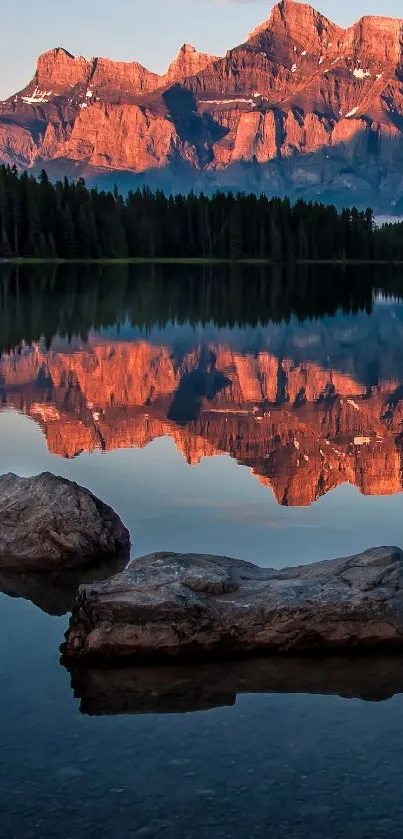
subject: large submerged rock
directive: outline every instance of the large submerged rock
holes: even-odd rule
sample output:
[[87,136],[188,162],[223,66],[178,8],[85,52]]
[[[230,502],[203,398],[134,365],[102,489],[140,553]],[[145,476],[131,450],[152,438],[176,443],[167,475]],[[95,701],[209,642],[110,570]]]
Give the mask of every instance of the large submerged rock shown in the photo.
[[117,514],[88,490],[72,482],[47,472],[35,477],[25,479],[9,473],[0,477],[0,568],[39,569],[52,571],[61,566],[72,567],[99,560],[103,557],[129,556],[130,536]]
[[96,657],[111,659],[133,658],[150,660],[171,657],[226,656],[262,653],[377,648],[403,649],[403,552],[396,547],[382,547],[352,557],[279,570],[263,568],[235,559],[202,555],[153,554],[132,562],[126,570],[107,581],[84,586],[80,590],[73,612],[63,651],[65,658],[90,659]]

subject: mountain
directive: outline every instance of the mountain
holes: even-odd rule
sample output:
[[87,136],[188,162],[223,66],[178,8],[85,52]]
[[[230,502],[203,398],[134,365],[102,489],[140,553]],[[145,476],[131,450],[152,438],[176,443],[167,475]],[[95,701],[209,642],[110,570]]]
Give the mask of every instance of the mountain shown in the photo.
[[368,495],[391,494],[402,490],[403,441],[402,432],[403,412],[402,309],[400,304],[377,305],[372,318],[338,316],[327,321],[273,325],[234,336],[230,330],[199,338],[185,326],[182,339],[177,326],[170,341],[168,329],[158,340],[157,335],[129,340],[92,334],[86,343],[79,341],[69,347],[59,337],[46,352],[43,341],[0,356],[0,406],[21,411],[40,425],[51,452],[67,459],[90,451],[147,446],[156,437],[170,436],[189,464],[197,465],[201,458],[227,454],[249,468],[263,485],[271,488],[278,503],[287,506],[307,506],[341,483],[349,482]]
[[184,45],[163,77],[135,63],[114,62],[103,58],[76,58],[60,47],[39,57],[35,76],[25,89],[0,104],[0,161],[35,171],[44,166],[51,176],[84,176],[91,182],[109,185],[117,182],[124,188],[144,183],[168,189],[211,189],[232,187],[283,195],[313,197],[332,202],[374,206],[376,210],[395,214],[403,209],[403,22],[397,19],[367,16],[344,30],[306,4],[283,0],[274,7],[268,20],[255,29],[244,42],[220,58],[198,53],[192,46]]

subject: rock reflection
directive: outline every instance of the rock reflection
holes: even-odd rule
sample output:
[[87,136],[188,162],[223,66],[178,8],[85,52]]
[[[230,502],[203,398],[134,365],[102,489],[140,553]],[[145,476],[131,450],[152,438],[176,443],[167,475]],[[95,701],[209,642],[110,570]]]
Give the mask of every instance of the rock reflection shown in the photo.
[[125,714],[168,713],[181,713],[234,705],[238,696],[242,694],[275,693],[297,693],[335,695],[348,699],[359,699],[376,702],[386,700],[403,691],[403,658],[371,656],[352,658],[330,656],[324,659],[280,657],[223,663],[218,662],[195,667],[189,666],[130,667],[110,668],[80,666],[71,669],[71,685],[75,696],[80,702],[81,713],[96,716]]
[[26,572],[14,570],[0,570],[0,591],[12,598],[22,598],[30,601],[44,612],[54,616],[62,616],[70,612],[80,585],[86,583],[107,579],[123,570],[127,562],[127,557],[96,563],[84,569],[74,569],[52,573]]

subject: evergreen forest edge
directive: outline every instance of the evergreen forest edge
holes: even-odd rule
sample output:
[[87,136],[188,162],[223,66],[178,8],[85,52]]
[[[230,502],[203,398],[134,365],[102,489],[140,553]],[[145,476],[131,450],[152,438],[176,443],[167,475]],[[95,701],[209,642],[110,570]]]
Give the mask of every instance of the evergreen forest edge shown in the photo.
[[44,170],[38,178],[3,165],[0,169],[0,259],[95,259],[263,259],[275,261],[318,260],[369,260],[392,261],[403,260],[403,221],[377,226],[371,209],[346,208],[339,212],[334,206],[299,199],[293,205],[289,200],[243,193],[217,192],[210,196],[204,194],[166,195],[161,191],[152,192],[147,188],[129,192],[125,198],[116,189],[112,192],[86,188],[84,180],[51,182]]

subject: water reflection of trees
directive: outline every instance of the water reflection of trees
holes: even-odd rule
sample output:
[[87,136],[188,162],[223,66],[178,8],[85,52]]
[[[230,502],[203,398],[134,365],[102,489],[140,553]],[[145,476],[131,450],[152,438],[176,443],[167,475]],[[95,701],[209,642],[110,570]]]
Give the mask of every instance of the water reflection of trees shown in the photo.
[[364,265],[344,267],[318,264],[309,266],[207,265],[77,265],[40,265],[22,266],[2,265],[0,272],[0,349],[4,351],[42,338],[49,344],[55,335],[70,338],[74,335],[85,338],[89,330],[127,324],[143,328],[163,326],[168,322],[203,324],[213,321],[217,326],[254,326],[260,323],[288,321],[293,316],[300,320],[312,319],[335,314],[338,309],[346,313],[371,312],[374,290],[381,289],[387,294],[401,295],[402,286],[398,269]]

